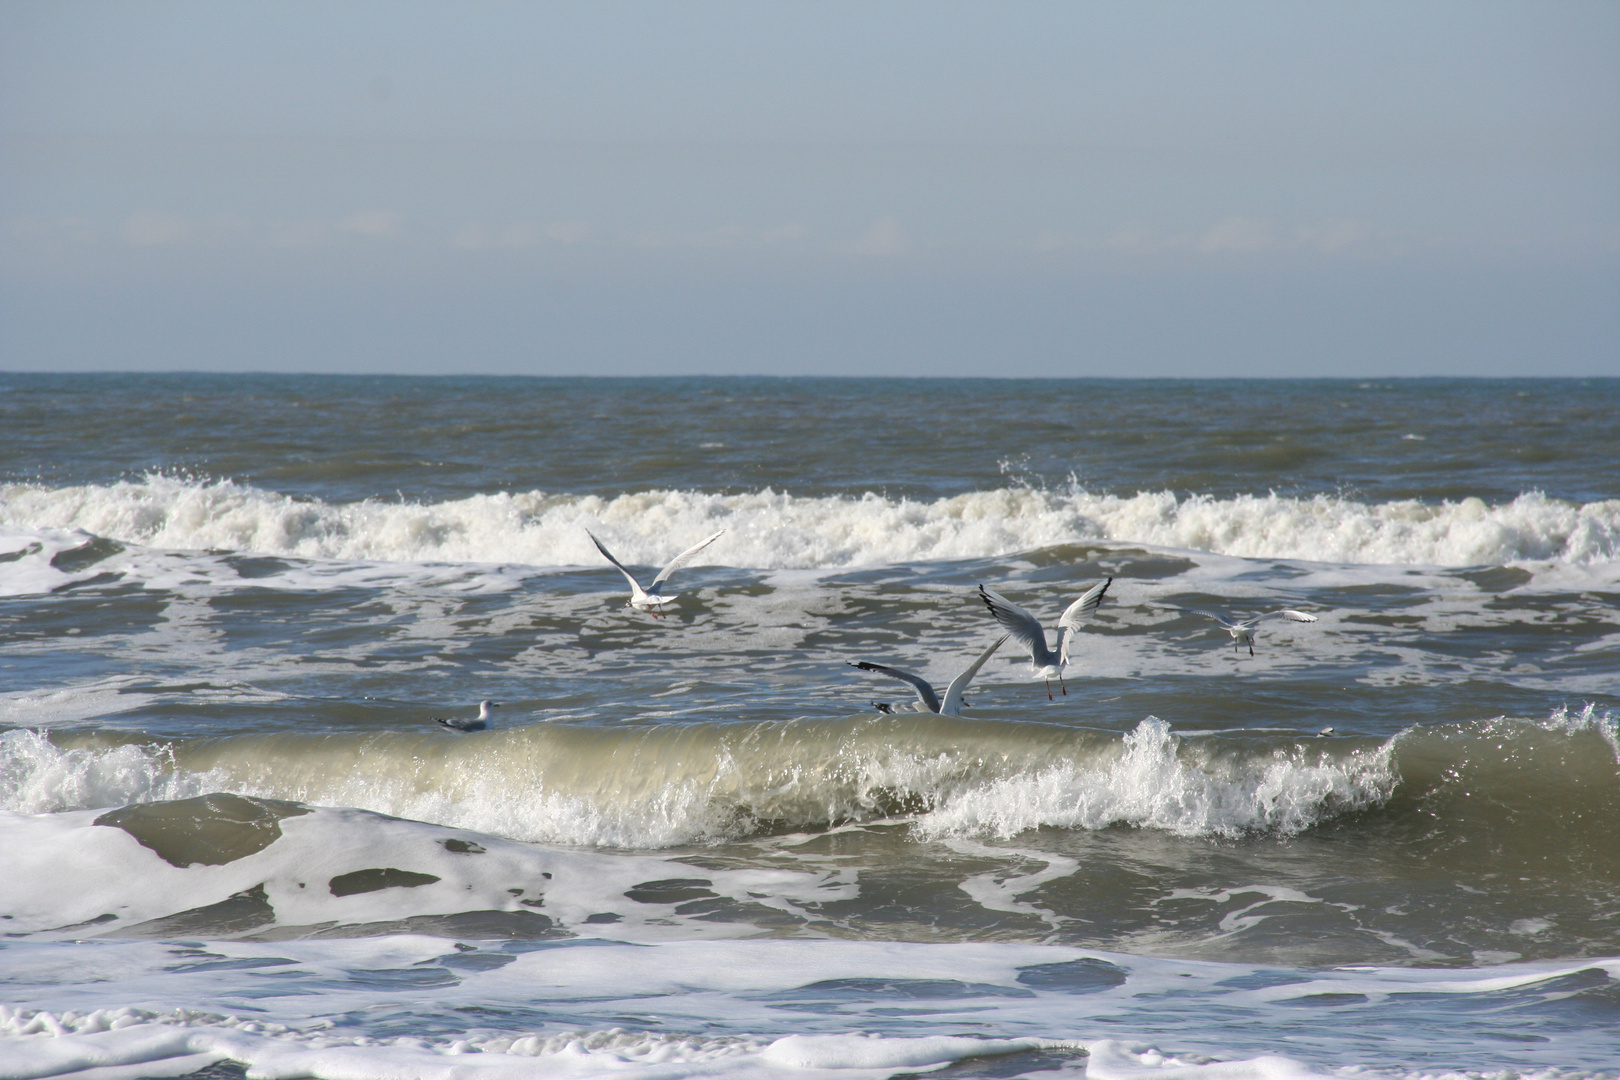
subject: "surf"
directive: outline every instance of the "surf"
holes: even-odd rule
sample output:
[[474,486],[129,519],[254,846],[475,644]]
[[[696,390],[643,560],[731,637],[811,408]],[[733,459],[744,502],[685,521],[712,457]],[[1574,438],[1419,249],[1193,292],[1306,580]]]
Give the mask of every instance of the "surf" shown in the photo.
[[[608,497],[539,491],[490,493],[437,502],[365,500],[348,504],[293,497],[228,480],[197,480],[153,473],[137,481],[61,487],[14,483],[0,488],[0,519],[10,531],[2,546],[28,567],[59,555],[63,533],[165,550],[242,552],[289,558],[339,561],[517,564],[541,567],[601,565],[582,527],[599,524],[623,561],[638,566],[664,565],[688,541],[726,528],[727,538],[695,562],[770,570],[825,570],[884,564],[992,558],[1077,541],[1129,543],[1247,558],[1385,565],[1477,566],[1539,561],[1585,566],[1620,560],[1620,499],[1577,504],[1532,491],[1495,505],[1473,496],[1454,500],[1365,502],[1342,496],[1250,494],[1227,497],[1155,491],[1122,494],[1018,485],[929,499],[864,495],[799,496],[771,489],[739,493],[654,489]],[[57,545],[57,552],[28,551],[30,545]]]
[[13,812],[44,813],[193,797],[216,791],[316,805],[353,807],[516,839],[616,849],[653,849],[881,820],[909,820],[919,837],[986,836],[1006,838],[1039,828],[1099,830],[1123,825],[1186,837],[1231,838],[1254,834],[1289,836],[1364,811],[1395,806],[1482,824],[1505,804],[1539,817],[1580,816],[1593,827],[1620,822],[1614,718],[1589,711],[1538,722],[1506,719],[1409,729],[1391,738],[1306,738],[1280,733],[1179,733],[1154,716],[1125,731],[1021,721],[906,715],[775,721],[643,722],[610,727],[564,723],[537,724],[458,738],[434,731],[257,734],[161,741],[90,731],[0,733],[0,797]]

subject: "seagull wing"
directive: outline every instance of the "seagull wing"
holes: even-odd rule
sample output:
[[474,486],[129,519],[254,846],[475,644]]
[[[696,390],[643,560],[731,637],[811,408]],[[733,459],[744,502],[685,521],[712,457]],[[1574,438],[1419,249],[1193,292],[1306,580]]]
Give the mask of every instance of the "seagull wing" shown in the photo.
[[1254,621],[1275,617],[1279,617],[1298,622],[1318,622],[1317,616],[1296,610],[1286,609],[1279,609],[1261,616]]
[[613,555],[595,535],[586,530],[595,545],[602,555],[622,573],[632,587],[633,596],[642,596],[645,592],[639,582]]
[[648,591],[655,595],[659,593],[661,584],[677,569],[684,565],[695,555],[723,535],[726,530],[722,529],[704,540],[680,553],[665,566],[655,578]]
[[907,683],[913,687],[920,701],[928,711],[936,714],[941,712],[940,701],[932,685],[917,675],[898,669],[869,662],[846,662],[862,670],[873,672]]
[[1060,627],[1076,630],[1094,614],[1113,579],[1109,577],[1103,582],[1090,588],[1065,610],[1059,621]]
[[1189,614],[1198,615],[1212,620],[1229,630],[1246,625],[1240,622],[1234,622],[1220,615],[1199,609],[1177,608],[1175,610]]
[[962,700],[968,686],[981,668],[1005,641],[1009,635],[1004,634],[983,651],[976,660],[952,681],[947,689],[943,705],[938,711],[945,715],[959,716],[961,714]]
[[978,588],[980,596],[998,623],[1008,631],[1009,636],[1031,651],[1032,661],[1043,667],[1053,662],[1045,638],[1045,633],[1039,622],[1029,612],[981,584]]
[[1067,666],[1073,634],[1094,614],[1113,579],[1109,578],[1088,590],[1065,610],[1059,621],[1060,642],[1059,649],[1059,666]]

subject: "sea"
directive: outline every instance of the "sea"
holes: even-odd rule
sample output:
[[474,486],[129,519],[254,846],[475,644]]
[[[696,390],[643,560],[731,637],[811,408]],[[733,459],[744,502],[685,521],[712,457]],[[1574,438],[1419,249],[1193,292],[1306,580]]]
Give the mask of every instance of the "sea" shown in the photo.
[[[1620,1078],[1620,379],[1130,380],[650,379],[0,373],[0,1078],[438,1080],[574,1077],[1025,1077],[1160,1080]],[[1111,578],[1100,608],[1071,634],[1069,667],[1050,680],[1010,640],[976,674],[960,716],[917,711],[910,686],[853,662],[911,671],[942,690],[1001,634],[977,587],[1024,606],[1050,634],[1075,597]],[[664,616],[629,608],[629,584],[592,544],[592,533],[645,584],[682,550],[721,534],[669,577]],[[1250,649],[1219,623],[1290,610],[1316,620],[1264,619]],[[451,730],[486,700],[498,702],[486,730]]]

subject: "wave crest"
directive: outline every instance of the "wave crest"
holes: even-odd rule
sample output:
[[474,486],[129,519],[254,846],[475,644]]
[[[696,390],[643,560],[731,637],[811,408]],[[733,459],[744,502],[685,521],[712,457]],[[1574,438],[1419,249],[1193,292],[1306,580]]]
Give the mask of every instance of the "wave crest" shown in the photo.
[[42,731],[20,729],[0,733],[0,808],[13,812],[35,814],[189,798],[211,790],[209,777],[177,770],[170,749],[129,744],[107,748],[65,748],[56,746]]
[[1475,497],[1433,504],[1410,500],[1371,504],[1334,496],[1242,495],[1228,498],[1149,491],[1126,496],[1017,487],[925,500],[866,495],[802,497],[769,490],[740,494],[653,490],[607,498],[530,492],[483,494],[437,503],[367,501],[336,505],[291,497],[228,481],[203,482],[151,474],[140,482],[58,488],[29,485],[0,486],[0,519],[15,528],[80,530],[120,541],[170,549],[222,549],[301,558],[393,562],[512,562],[543,566],[599,564],[580,525],[601,523],[622,559],[659,566],[692,540],[724,526],[729,535],[698,561],[764,569],[824,569],[910,561],[987,558],[1074,541],[1130,542],[1243,557],[1372,564],[1495,565],[1527,560],[1585,564],[1620,560],[1620,499],[1578,505],[1531,492],[1494,507]]
[[920,825],[924,834],[946,835],[977,832],[1007,837],[1040,826],[1098,829],[1120,824],[1157,829],[1184,836],[1235,836],[1254,831],[1296,834],[1331,816],[1381,803],[1389,797],[1398,778],[1391,766],[1389,742],[1370,752],[1334,757],[1326,753],[1308,754],[1301,748],[1264,755],[1212,752],[1209,739],[1187,745],[1160,719],[1150,716],[1123,737],[1120,755],[1103,769],[1064,762],[1036,773],[1008,776],[958,796],[922,818]]
[[1151,716],[1123,737],[1103,731],[937,717],[887,717],[856,720],[670,725],[615,731],[551,725],[495,732],[484,738],[447,740],[435,735],[243,736],[185,741],[157,748],[61,746],[31,731],[0,734],[9,781],[2,794],[7,809],[36,812],[186,797],[204,790],[366,810],[524,840],[621,848],[657,848],[746,837],[762,830],[816,828],[844,822],[910,818],[923,836],[1011,834],[1043,826],[1095,829],[1122,823],[1185,835],[1233,836],[1252,831],[1295,833],[1337,814],[1385,800],[1396,782],[1387,742],[1352,746],[1278,738],[1261,744],[1212,738],[1181,739]]

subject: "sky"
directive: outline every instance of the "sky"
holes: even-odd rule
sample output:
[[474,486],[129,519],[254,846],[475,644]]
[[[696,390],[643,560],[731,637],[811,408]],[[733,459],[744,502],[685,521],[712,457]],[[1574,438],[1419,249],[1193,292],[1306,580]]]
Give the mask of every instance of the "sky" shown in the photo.
[[12,0],[0,7],[0,369],[282,371],[429,374],[1120,376],[1620,375],[1620,5],[1612,3],[888,2],[315,2]]

